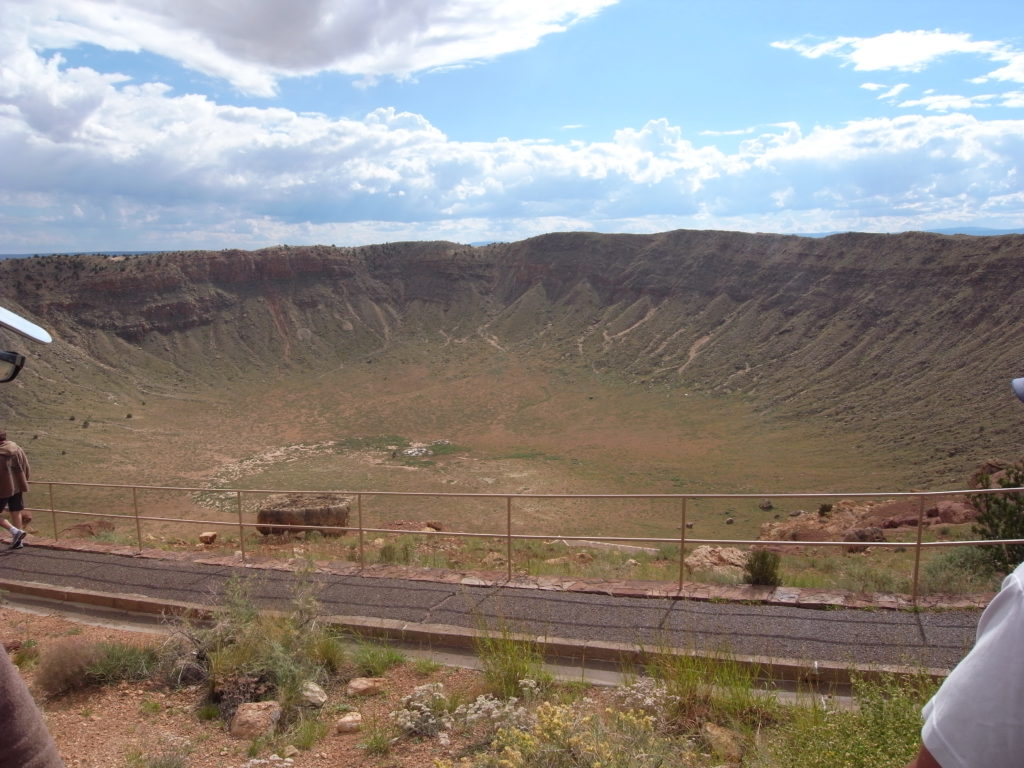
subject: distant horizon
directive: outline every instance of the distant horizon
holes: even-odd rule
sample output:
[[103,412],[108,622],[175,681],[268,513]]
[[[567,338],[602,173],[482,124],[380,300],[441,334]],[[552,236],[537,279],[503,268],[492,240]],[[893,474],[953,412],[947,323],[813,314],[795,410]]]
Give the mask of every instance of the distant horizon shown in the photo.
[[12,0],[0,4],[0,69],[4,70],[0,242],[12,253],[186,250],[257,249],[284,242],[355,244],[408,241],[511,242],[555,231],[647,233],[684,229],[786,233],[942,231],[957,227],[1013,232],[1024,228],[1024,40],[1013,32],[1024,26],[1024,4],[985,0],[962,4],[926,0],[758,3],[747,0],[432,0],[428,2],[320,0],[303,6],[223,0],[213,5],[120,0],[114,16],[105,0]]
[[[106,250],[102,249],[75,251],[39,251],[28,253],[0,253],[0,259],[43,257],[65,255],[127,256],[194,251],[215,251],[231,250],[252,251],[276,247],[315,247],[319,246],[340,247],[360,247],[383,244],[387,242],[431,242],[431,240],[413,240],[409,241],[385,241],[338,246],[334,244],[320,243],[281,243],[247,248],[230,246],[215,248],[169,248],[150,250]],[[1024,228],[1001,230],[976,227],[948,228],[920,230],[905,230],[901,232],[868,232],[852,230],[841,230],[829,232],[810,233],[748,232],[744,234],[763,234],[815,238],[822,238],[845,233],[890,235],[898,235],[913,231],[920,231],[943,235],[990,236],[998,236],[1016,234],[1024,234]],[[609,235],[630,234],[641,236],[663,234],[662,232],[642,233],[595,232],[591,230],[565,230],[532,235],[521,240],[562,232],[590,232]],[[509,241],[491,240],[457,244],[472,247],[480,247],[499,242],[517,242]],[[684,228],[696,231],[723,231],[721,230]],[[677,230],[664,230],[668,232]]]

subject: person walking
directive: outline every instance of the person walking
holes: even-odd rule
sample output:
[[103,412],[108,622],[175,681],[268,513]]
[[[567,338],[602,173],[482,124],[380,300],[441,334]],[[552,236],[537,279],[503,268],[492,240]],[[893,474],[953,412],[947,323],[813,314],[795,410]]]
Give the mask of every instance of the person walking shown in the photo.
[[7,438],[6,431],[0,429],[0,515],[6,508],[10,513],[10,522],[0,517],[0,524],[10,532],[12,537],[10,549],[21,549],[28,534],[23,528],[23,519],[22,512],[24,508],[23,494],[28,491],[28,482],[30,475],[30,467],[26,456],[21,447]]

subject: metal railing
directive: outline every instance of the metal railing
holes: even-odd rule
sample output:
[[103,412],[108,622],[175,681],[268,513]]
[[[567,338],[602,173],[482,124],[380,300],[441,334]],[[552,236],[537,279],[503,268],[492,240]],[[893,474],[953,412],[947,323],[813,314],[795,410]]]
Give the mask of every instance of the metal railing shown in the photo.
[[[137,547],[143,549],[142,523],[149,522],[238,527],[242,561],[246,560],[245,529],[273,526],[281,528],[282,523],[246,522],[243,501],[245,495],[297,495],[336,496],[355,501],[356,525],[337,526],[285,524],[289,530],[308,530],[326,533],[358,533],[358,560],[360,568],[366,568],[366,534],[387,534],[475,538],[505,541],[507,578],[513,579],[514,550],[512,542],[538,540],[584,541],[603,543],[643,543],[679,546],[678,588],[682,589],[685,577],[685,547],[691,545],[766,546],[776,548],[799,547],[841,547],[906,548],[912,543],[904,541],[831,541],[740,539],[715,539],[687,536],[687,503],[701,500],[826,499],[893,499],[916,498],[918,502],[911,599],[916,605],[919,591],[922,552],[932,548],[959,546],[993,546],[1024,543],[1024,539],[924,541],[926,499],[1024,492],[1024,488],[1007,488],[934,491],[837,493],[833,492],[793,493],[605,494],[540,494],[311,490],[204,488],[41,481],[31,485],[48,487],[49,508],[28,507],[35,512],[51,512],[54,538],[59,538],[57,515],[124,519],[126,515],[58,509],[54,503],[54,487],[95,488],[130,492]],[[679,537],[539,534],[513,531],[513,503],[528,500],[663,500],[678,503]],[[504,500],[505,531],[491,532],[411,530],[364,526],[364,499],[371,497],[417,497]],[[139,491],[183,492],[234,496],[235,519],[231,521],[146,515],[140,513]]]

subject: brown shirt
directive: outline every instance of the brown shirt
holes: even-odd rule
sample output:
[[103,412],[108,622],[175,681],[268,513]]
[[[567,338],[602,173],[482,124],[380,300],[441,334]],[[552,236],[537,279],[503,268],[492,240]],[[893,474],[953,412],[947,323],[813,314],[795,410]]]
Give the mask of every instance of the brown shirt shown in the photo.
[[11,440],[0,441],[0,499],[6,499],[18,493],[26,493],[29,488],[30,467],[26,456],[23,450]]
[[3,725],[3,734],[0,740],[0,766],[12,768],[66,768],[48,730],[41,712],[36,704],[18,670],[0,647],[0,721]]

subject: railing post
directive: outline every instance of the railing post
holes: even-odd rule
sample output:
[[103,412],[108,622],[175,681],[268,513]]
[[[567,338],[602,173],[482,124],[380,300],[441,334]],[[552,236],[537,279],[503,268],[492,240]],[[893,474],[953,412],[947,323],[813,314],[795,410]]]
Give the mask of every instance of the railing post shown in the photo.
[[242,498],[242,490],[236,490],[237,513],[239,530],[239,538],[242,563],[246,563],[246,555],[244,539],[243,509]]
[[917,602],[919,583],[919,574],[923,533],[923,525],[925,502],[925,498],[923,495],[919,497],[919,509],[917,529],[917,537],[915,549],[915,554],[912,587],[912,604],[916,606]]
[[686,533],[687,500],[684,496],[681,500],[680,515],[681,513],[680,536],[679,565],[678,588],[681,592],[683,586],[685,563],[684,565]]
[[507,578],[510,582],[512,578],[512,561],[513,557],[512,538],[512,496],[506,496],[506,543],[507,551],[506,555],[507,565]]
[[54,540],[58,540],[58,533],[53,492],[53,482],[48,483],[49,498]]
[[140,554],[142,550],[141,521],[140,523],[137,495],[137,487],[132,485],[132,493],[133,507],[137,536],[137,544]]
[[359,533],[359,565],[361,570],[365,568],[365,551],[364,536],[362,495],[360,492],[357,496],[357,513]]

